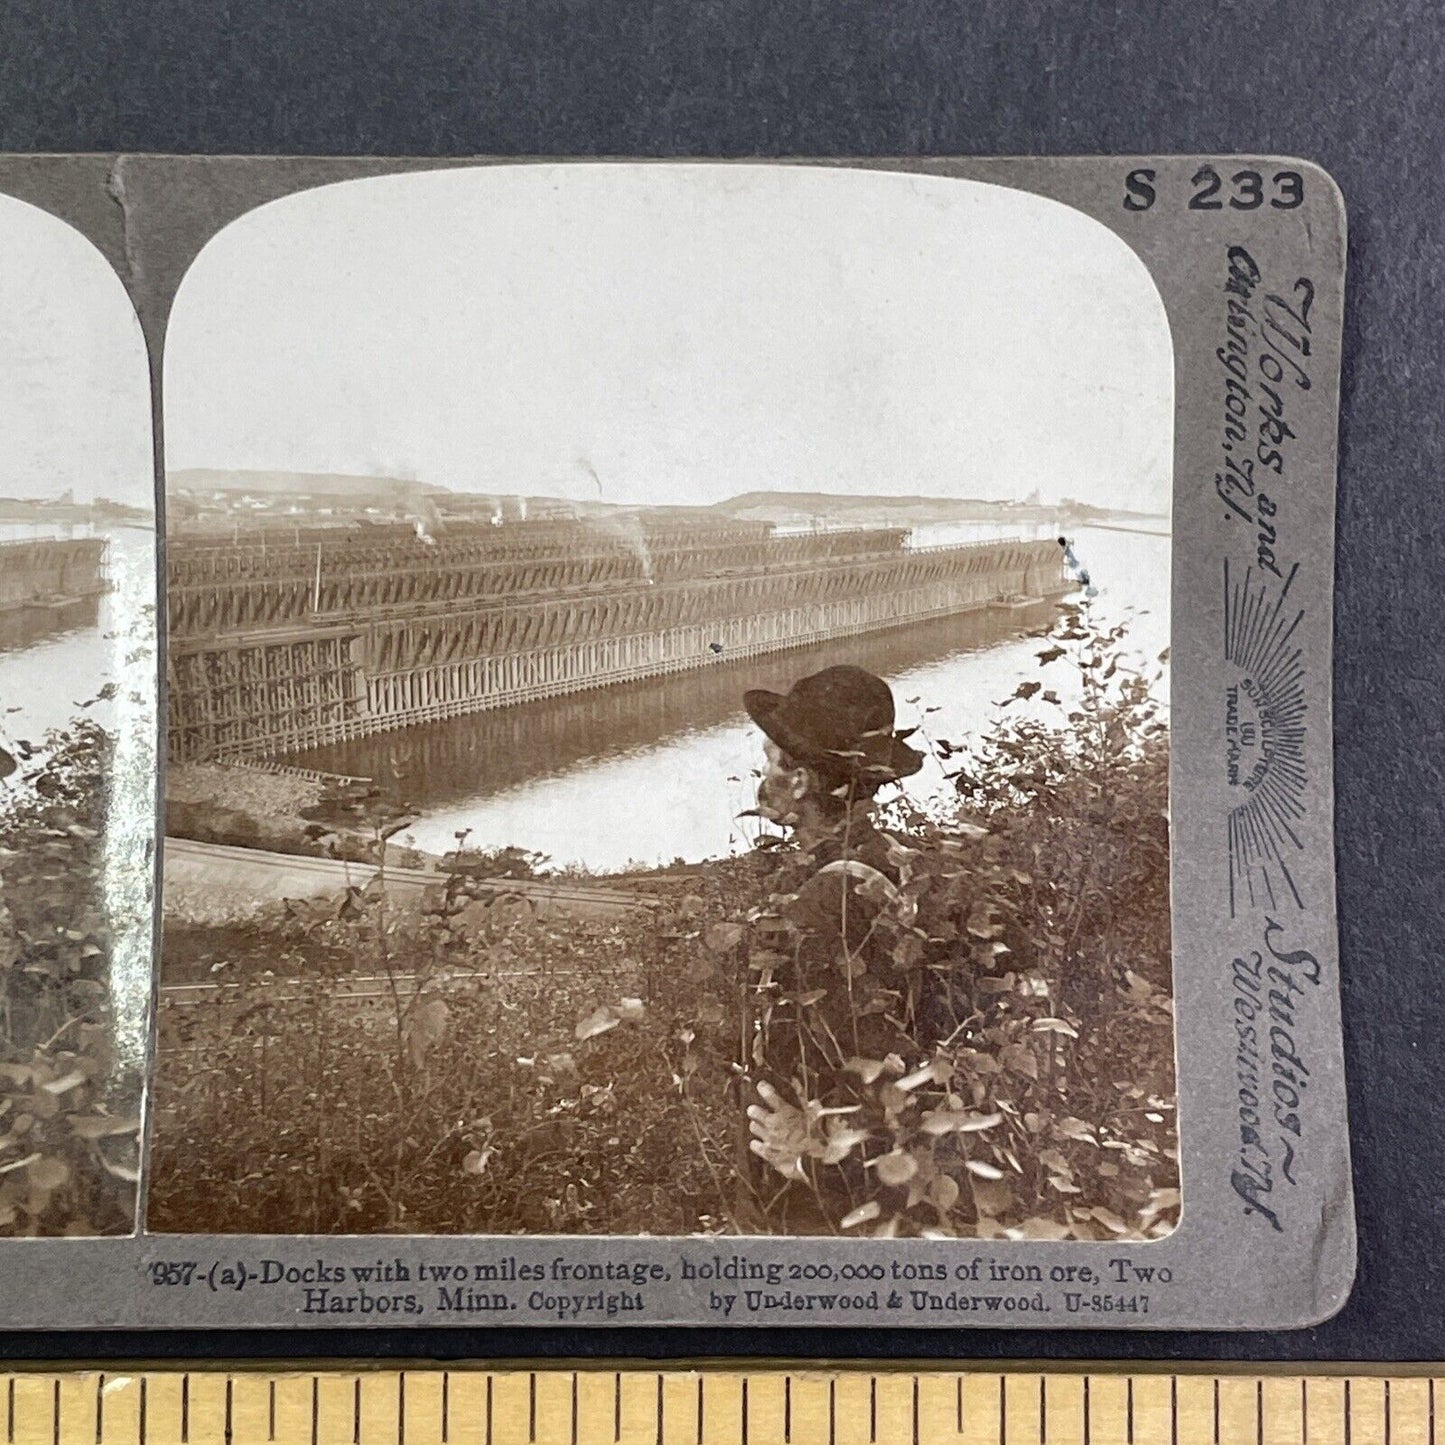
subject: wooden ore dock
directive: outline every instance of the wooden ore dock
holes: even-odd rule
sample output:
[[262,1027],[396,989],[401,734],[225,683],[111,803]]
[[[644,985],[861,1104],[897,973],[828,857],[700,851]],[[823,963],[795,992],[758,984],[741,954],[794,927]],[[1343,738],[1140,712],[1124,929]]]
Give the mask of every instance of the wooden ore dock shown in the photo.
[[105,589],[104,567],[107,545],[105,538],[38,538],[0,541],[0,614],[30,610],[60,608],[101,594]]
[[434,540],[408,527],[321,528],[264,540],[175,536],[167,547],[169,756],[177,761],[266,757],[433,721],[986,609],[1014,618],[1071,589],[1055,541],[990,541],[910,550],[905,528],[777,533],[770,524],[723,519],[643,516],[602,521],[554,520],[451,526]]

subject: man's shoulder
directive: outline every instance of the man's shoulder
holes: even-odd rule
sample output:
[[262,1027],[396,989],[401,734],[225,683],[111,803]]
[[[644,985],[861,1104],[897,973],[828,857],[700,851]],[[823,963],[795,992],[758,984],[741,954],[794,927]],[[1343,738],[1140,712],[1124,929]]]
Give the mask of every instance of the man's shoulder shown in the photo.
[[845,857],[823,863],[796,887],[781,911],[788,920],[804,931],[837,931],[843,919],[845,902],[852,916],[867,921],[898,897],[897,884],[887,873],[858,857]]

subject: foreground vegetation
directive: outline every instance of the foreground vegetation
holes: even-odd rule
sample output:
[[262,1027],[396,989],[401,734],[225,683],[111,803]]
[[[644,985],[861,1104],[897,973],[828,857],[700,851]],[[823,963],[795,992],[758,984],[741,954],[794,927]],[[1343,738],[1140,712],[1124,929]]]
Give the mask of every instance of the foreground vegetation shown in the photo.
[[83,719],[64,734],[52,734],[41,749],[21,744],[19,756],[0,748],[0,1236],[86,1235],[130,1232],[134,1221],[141,1080],[138,1067],[117,1059],[110,979],[113,940],[105,898],[105,826],[112,755],[112,740],[101,726]]
[[[187,972],[224,984],[211,1001],[163,1010],[149,1222],[162,1231],[309,1232],[868,1233],[1056,1239],[1157,1237],[1179,1212],[1168,893],[1167,734],[1143,674],[1124,661],[1122,629],[1098,632],[1072,607],[1039,653],[1040,682],[1025,682],[980,743],[930,742],[955,775],[958,804],[941,815],[896,802],[886,811],[889,869],[861,882],[871,922],[808,975],[802,963],[822,924],[797,906],[817,862],[787,847],[724,863],[616,921],[546,919],[460,870],[417,907],[399,907],[379,884],[329,903],[262,910],[238,926],[186,931]],[[1072,668],[1079,702],[1066,707],[1048,679]]]

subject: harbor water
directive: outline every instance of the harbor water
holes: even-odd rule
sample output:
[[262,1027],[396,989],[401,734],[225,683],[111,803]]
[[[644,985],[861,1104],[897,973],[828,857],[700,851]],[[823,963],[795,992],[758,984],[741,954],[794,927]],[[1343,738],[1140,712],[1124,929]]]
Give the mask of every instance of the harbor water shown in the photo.
[[[101,529],[0,523],[0,541],[104,536],[108,542],[105,564],[107,590],[96,598],[84,599],[55,610],[26,609],[0,614],[0,745],[10,749],[21,739],[37,746],[49,730],[63,728],[76,717],[90,715],[109,725],[117,719],[119,698],[97,703],[93,701],[107,683],[129,682],[130,688],[156,692],[153,615],[155,595],[154,533],[136,526]],[[136,647],[148,645],[143,658],[131,659]]]
[[107,538],[104,593],[57,609],[21,609],[0,616],[0,746],[14,757],[30,757],[0,783],[0,809],[25,806],[31,776],[45,761],[48,736],[84,716],[101,724],[112,739],[101,883],[110,924],[110,994],[116,1055],[138,1066],[144,1062],[152,960],[152,874],[156,834],[156,760],[158,681],[155,640],[155,538],[152,529],[139,527],[69,528],[0,525],[0,540],[101,535]]
[[[1037,637],[1009,636],[999,621],[975,613],[774,655],[390,733],[302,753],[293,761],[315,768],[374,779],[417,809],[421,817],[408,833],[415,846],[439,854],[455,847],[455,834],[467,830],[470,847],[516,847],[545,855],[553,866],[605,873],[720,857],[750,848],[763,823],[742,815],[754,806],[762,738],[741,707],[742,691],[758,686],[784,691],[797,677],[843,661],[868,668],[890,681],[897,702],[899,727],[919,727],[918,737],[965,745],[990,727],[1021,681],[1038,680],[1069,704],[1076,678],[1062,661],[1041,669]],[[1089,605],[1100,624],[1128,621],[1127,649],[1150,675],[1159,672],[1158,695],[1167,703],[1167,669],[1157,659],[1168,644],[1169,536],[1096,527],[1072,535],[1073,554],[1096,594]],[[914,546],[1020,535],[1020,530],[960,525],[916,529]],[[943,764],[931,754],[923,772],[907,783],[910,796],[937,806],[953,792]],[[1043,710],[1038,700],[1010,707]]]

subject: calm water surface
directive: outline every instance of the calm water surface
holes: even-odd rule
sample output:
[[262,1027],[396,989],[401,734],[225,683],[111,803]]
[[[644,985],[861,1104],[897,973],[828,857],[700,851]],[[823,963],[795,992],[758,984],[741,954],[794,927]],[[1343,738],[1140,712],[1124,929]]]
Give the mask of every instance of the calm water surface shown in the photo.
[[[598,872],[715,857],[746,849],[763,824],[737,815],[753,806],[762,738],[740,707],[744,689],[761,686],[783,691],[797,678],[832,663],[853,662],[883,675],[893,687],[901,726],[920,724],[928,735],[962,743],[987,728],[1020,680],[1038,678],[1069,702],[1069,675],[1062,664],[1040,670],[1037,638],[1000,639],[978,618],[960,617],[769,657],[427,726],[305,753],[298,762],[384,781],[424,813],[409,834],[417,846],[437,853],[452,848],[456,831],[470,828],[469,845],[522,847],[547,855],[556,866],[577,865]],[[1129,648],[1152,662],[1168,643],[1169,538],[1091,528],[1074,536],[1074,552],[1099,592],[1092,605],[1103,620],[1133,617]],[[917,530],[916,546],[996,536],[1006,529],[955,526]],[[915,798],[945,800],[952,790],[934,758],[907,786]]]
[[[0,616],[0,744],[13,754],[22,739],[43,755],[45,735],[84,715],[102,723],[114,740],[107,809],[102,883],[112,928],[110,989],[118,1054],[136,1063],[144,1061],[152,959],[151,887],[156,818],[157,677],[154,633],[155,577],[154,533],[149,528],[106,528],[108,592],[61,614],[13,613]],[[90,529],[0,525],[0,540],[30,537],[100,535]],[[0,784],[0,805],[23,801],[25,766]],[[82,707],[110,682],[117,685],[111,700]]]
[[[139,631],[143,641],[152,641],[155,579],[154,533],[142,528],[101,529],[0,523],[0,541],[61,536],[69,538],[105,535],[109,541],[105,566],[110,591],[54,615],[35,612],[0,614],[0,745],[9,746],[20,737],[38,743],[48,729],[63,727],[76,716],[89,714],[111,724],[118,717],[115,703],[83,709],[78,705],[92,699],[104,684],[127,676],[126,659]],[[132,679],[156,689],[153,652],[142,666],[149,671]]]

